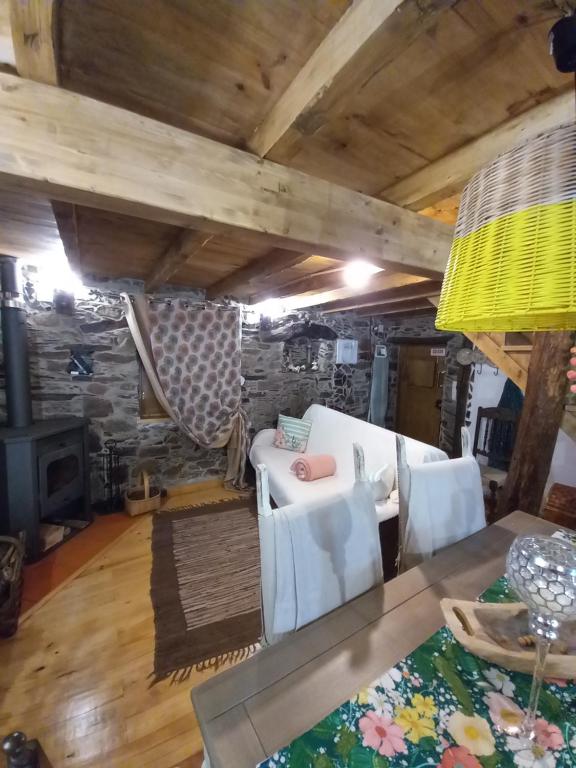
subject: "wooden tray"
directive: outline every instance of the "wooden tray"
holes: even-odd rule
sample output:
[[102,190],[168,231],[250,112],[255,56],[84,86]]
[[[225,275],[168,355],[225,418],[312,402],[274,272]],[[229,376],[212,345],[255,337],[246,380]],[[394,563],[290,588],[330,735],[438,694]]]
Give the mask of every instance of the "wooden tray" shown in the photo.
[[[528,620],[528,609],[524,603],[491,604],[458,600],[445,598],[440,603],[448,626],[457,640],[470,652],[490,662],[515,671],[532,674],[535,662],[535,648],[524,648],[518,639],[529,635]],[[546,662],[546,676],[568,679],[576,679],[576,621],[571,621],[564,625],[559,642],[553,645]]]

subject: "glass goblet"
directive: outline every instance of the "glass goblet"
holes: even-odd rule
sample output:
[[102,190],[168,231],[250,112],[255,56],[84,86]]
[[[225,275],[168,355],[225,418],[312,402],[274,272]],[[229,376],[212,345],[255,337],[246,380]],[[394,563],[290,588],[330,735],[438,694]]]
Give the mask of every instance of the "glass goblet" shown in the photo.
[[565,622],[576,618],[576,548],[568,542],[555,537],[523,535],[515,538],[507,558],[507,575],[510,585],[529,609],[529,630],[535,638],[536,650],[535,666],[528,708],[519,735],[529,738],[533,738],[539,698],[544,676],[546,660],[551,644],[559,638],[561,625]]

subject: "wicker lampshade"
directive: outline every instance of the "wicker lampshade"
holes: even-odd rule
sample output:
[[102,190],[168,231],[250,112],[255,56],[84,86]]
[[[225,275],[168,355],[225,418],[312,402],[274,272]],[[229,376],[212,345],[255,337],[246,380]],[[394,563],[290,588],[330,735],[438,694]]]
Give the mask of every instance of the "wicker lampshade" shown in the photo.
[[509,331],[568,330],[576,328],[576,123],[558,127],[500,156],[476,175],[464,190],[448,266],[445,274],[436,322],[439,329],[466,331]]

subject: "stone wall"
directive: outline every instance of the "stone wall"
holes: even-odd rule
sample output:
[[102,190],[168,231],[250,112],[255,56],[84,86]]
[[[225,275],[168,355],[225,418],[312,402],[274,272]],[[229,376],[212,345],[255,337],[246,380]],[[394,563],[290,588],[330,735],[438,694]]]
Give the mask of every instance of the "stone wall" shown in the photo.
[[373,337],[377,343],[384,343],[388,344],[389,362],[389,396],[386,423],[387,428],[395,430],[398,382],[398,344],[388,342],[390,338],[437,338],[442,341],[451,336],[446,345],[447,354],[444,360],[444,374],[443,395],[441,409],[441,425],[439,447],[451,456],[453,452],[453,439],[455,427],[456,400],[452,398],[453,383],[457,381],[458,372],[457,353],[464,343],[464,336],[460,334],[444,334],[436,330],[434,322],[434,315],[432,311],[430,315],[397,318],[382,316],[371,317]]
[[[150,423],[139,419],[139,367],[136,351],[123,314],[120,291],[141,292],[142,284],[137,281],[120,281],[95,285],[85,298],[77,298],[73,315],[58,314],[51,304],[35,300],[34,271],[28,269],[26,300],[34,418],[38,420],[69,415],[89,417],[90,421],[90,454],[93,500],[100,500],[104,494],[103,458],[107,439],[116,439],[120,451],[124,489],[129,478],[145,468],[166,487],[224,475],[226,463],[225,450],[206,450],[192,443],[169,421]],[[278,412],[300,416],[310,403],[319,402],[361,417],[367,414],[370,379],[369,325],[367,320],[333,315],[325,322],[340,335],[360,340],[359,363],[355,367],[334,364],[335,341],[322,342],[320,370],[295,373],[285,371],[283,342],[260,342],[260,324],[252,322],[244,312],[242,373],[244,377],[243,403],[252,425],[252,432],[275,425]],[[73,379],[67,371],[71,349],[93,350],[93,377],[87,380]],[[0,422],[5,420],[5,398],[0,344]],[[177,293],[195,300],[203,299],[202,294],[171,289],[159,295],[173,296]]]
[[452,456],[456,409],[456,400],[452,398],[453,383],[457,381],[458,367],[455,356],[465,341],[461,334],[444,334],[435,330],[434,314],[400,318],[359,316],[352,312],[322,315],[318,310],[305,313],[310,319],[334,329],[339,337],[357,339],[359,343],[358,365],[335,365],[335,341],[326,341],[321,344],[319,371],[289,372],[283,367],[284,343],[260,341],[259,324],[244,324],[243,339],[243,374],[245,378],[245,405],[255,430],[274,426],[279,410],[288,415],[301,416],[310,403],[316,402],[363,419],[367,418],[371,383],[372,351],[375,345],[385,343],[389,348],[389,387],[386,423],[388,428],[395,430],[396,422],[398,363],[398,344],[388,342],[390,338],[436,338],[444,342],[449,338],[446,346],[447,354],[443,361],[445,371],[441,412],[440,447]]
[[[34,419],[42,419],[67,415],[84,416],[90,419],[91,474],[93,499],[103,498],[103,464],[104,444],[109,438],[117,441],[123,469],[123,486],[144,467],[165,486],[181,484],[223,475],[226,464],[225,450],[206,450],[192,443],[171,422],[149,423],[139,419],[139,367],[136,351],[123,315],[120,291],[140,292],[143,285],[135,280],[94,285],[86,297],[78,298],[73,315],[60,314],[48,303],[35,300],[34,271],[27,271],[27,298],[29,342]],[[278,413],[300,416],[311,403],[320,403],[360,418],[367,417],[370,391],[372,346],[393,336],[426,336],[435,334],[431,317],[393,321],[389,319],[360,317],[352,313],[323,315],[317,311],[303,313],[311,320],[331,328],[340,338],[356,338],[360,345],[357,365],[335,364],[335,341],[322,339],[317,346],[318,370],[287,371],[284,341],[263,341],[259,323],[244,310],[242,347],[243,403],[250,420],[252,433],[275,425]],[[448,346],[447,370],[442,417],[442,447],[451,450],[454,404],[451,400],[451,382],[455,376],[454,355],[461,342],[457,336]],[[89,380],[73,379],[67,371],[71,347],[93,350],[94,374]],[[396,400],[397,348],[390,346],[390,394],[387,423],[394,428]],[[0,423],[5,417],[5,400],[0,347]],[[184,295],[194,300],[202,299],[202,294],[169,289],[164,296]]]
[[247,312],[244,313],[242,348],[242,372],[245,379],[244,390],[244,406],[248,414],[254,431],[275,426],[279,412],[293,416],[300,417],[311,403],[319,403],[360,418],[367,418],[371,377],[370,325],[368,319],[355,316],[351,313],[323,315],[314,311],[294,315],[294,320],[303,314],[311,320],[328,327],[335,331],[340,338],[353,338],[359,341],[358,361],[356,365],[335,364],[335,341],[323,341],[320,345],[318,371],[293,372],[286,369],[284,352],[285,342],[271,341],[261,341],[260,323],[249,322]]
[[[143,286],[136,281],[116,282],[93,289],[86,298],[77,299],[73,315],[58,314],[49,303],[39,303],[34,298],[34,274],[27,274],[29,280],[27,298],[29,347],[34,419],[44,419],[68,415],[89,417],[90,421],[90,457],[93,500],[103,499],[103,466],[104,443],[109,439],[116,439],[121,456],[123,489],[129,477],[144,468],[166,485],[189,482],[223,474],[226,463],[223,449],[205,450],[193,444],[171,422],[147,423],[139,419],[139,368],[137,354],[123,314],[120,290],[141,291]],[[90,380],[74,380],[67,371],[71,349],[78,346],[93,351],[94,374]],[[0,422],[5,418],[4,381],[0,379]],[[203,298],[200,293],[189,293],[191,298]]]

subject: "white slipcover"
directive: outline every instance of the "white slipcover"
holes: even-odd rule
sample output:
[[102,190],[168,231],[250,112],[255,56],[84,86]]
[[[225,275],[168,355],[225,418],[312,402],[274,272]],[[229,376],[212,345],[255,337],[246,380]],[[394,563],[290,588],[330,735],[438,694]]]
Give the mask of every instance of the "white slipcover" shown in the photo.
[[486,524],[484,501],[479,466],[469,450],[470,442],[468,431],[464,426],[462,432],[463,457],[438,463],[414,466],[409,466],[405,463],[403,442],[406,438],[398,437],[399,492],[401,516],[400,536],[401,540],[400,569],[406,570],[431,557],[442,549],[463,539],[482,529]]
[[[396,433],[317,404],[312,404],[302,417],[313,423],[305,454],[331,454],[336,460],[337,470],[334,476],[310,482],[299,481],[289,470],[298,453],[273,447],[275,430],[269,429],[260,431],[254,439],[250,452],[250,460],[253,466],[264,464],[268,469],[270,493],[277,506],[315,501],[331,494],[343,492],[351,488],[355,479],[352,445],[356,441],[364,450],[367,476],[376,472],[386,463],[396,468]],[[405,437],[408,464],[413,465],[449,459],[447,455],[436,447]],[[398,503],[390,499],[376,503],[376,507],[379,523],[398,514]]]
[[[382,563],[377,522],[372,495],[368,483],[358,482],[345,492],[330,495],[311,503],[289,505],[272,510],[274,531],[275,571],[275,590],[272,632],[274,636],[294,631],[340,606],[382,582]],[[266,573],[262,572],[262,590],[267,590]],[[265,634],[270,635],[269,628],[265,628]]]

